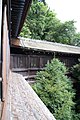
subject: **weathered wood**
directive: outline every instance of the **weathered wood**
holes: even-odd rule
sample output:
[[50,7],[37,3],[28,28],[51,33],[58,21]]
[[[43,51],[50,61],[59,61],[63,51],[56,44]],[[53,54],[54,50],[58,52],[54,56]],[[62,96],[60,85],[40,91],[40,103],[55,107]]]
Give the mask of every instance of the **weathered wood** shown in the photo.
[[44,70],[44,68],[12,68],[12,71],[15,72],[28,71],[28,70],[33,71]]
[[0,77],[2,77],[2,73],[1,72],[2,72],[1,68],[2,70],[1,65],[2,61],[1,59],[1,55],[2,49],[1,51],[2,44],[1,46],[2,42],[1,43],[2,39],[1,41],[2,37],[1,35],[2,29],[2,0],[0,0],[0,73]]
[[2,101],[3,99],[3,105],[2,116],[1,120],[5,120],[6,105],[7,99],[7,83],[9,78],[9,74],[10,70],[9,72],[10,63],[9,65],[10,61],[10,54],[9,43],[8,32],[7,19],[7,14],[6,16],[7,11],[7,7],[5,5],[4,10],[4,14],[3,27],[3,49],[2,47],[3,51],[3,55],[2,53],[3,58],[2,71],[2,77],[3,81],[2,82],[3,96]]
[[1,59],[1,38],[2,26],[2,0],[0,0],[0,61]]
[[[49,55],[51,54],[45,54],[47,55],[43,54],[42,55],[38,53],[39,54],[32,54],[34,55],[27,54],[29,55],[17,54],[11,54],[11,67],[12,71],[22,74],[24,76],[35,75],[37,71],[39,71],[44,70],[45,64],[50,62],[53,57],[54,59],[54,55],[53,54]],[[74,56],[68,55],[62,54],[64,55],[60,54],[57,54],[57,52],[55,57],[59,59],[64,63],[66,63],[64,64],[68,67],[72,67],[74,64],[78,63],[78,57],[77,55],[74,59]],[[15,59],[17,60],[14,60]]]
[[35,75],[30,75],[28,76],[24,76],[25,79],[32,79],[33,77],[33,79],[37,76]]
[[1,79],[2,75],[2,62],[1,55],[2,49],[1,51],[2,43],[1,45],[2,41],[1,43],[2,40],[1,39],[2,35],[1,37],[2,27],[2,0],[0,0],[0,118],[1,120],[2,107],[2,101],[1,103],[2,95],[2,77]]

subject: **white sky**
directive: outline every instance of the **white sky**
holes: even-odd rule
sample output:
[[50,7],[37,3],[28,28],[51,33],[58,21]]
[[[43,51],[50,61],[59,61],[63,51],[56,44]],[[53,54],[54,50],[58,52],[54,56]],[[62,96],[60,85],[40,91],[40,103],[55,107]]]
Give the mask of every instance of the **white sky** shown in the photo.
[[55,13],[57,13],[57,18],[58,18],[63,22],[69,20],[73,20],[77,21],[75,25],[77,29],[77,32],[80,32],[80,0],[46,0],[46,1],[48,5],[51,9],[51,10],[55,10]]

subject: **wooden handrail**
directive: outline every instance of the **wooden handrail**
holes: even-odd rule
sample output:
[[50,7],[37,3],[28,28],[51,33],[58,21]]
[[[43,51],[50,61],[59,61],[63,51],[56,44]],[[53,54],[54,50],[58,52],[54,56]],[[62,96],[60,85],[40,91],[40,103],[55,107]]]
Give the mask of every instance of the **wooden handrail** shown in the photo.
[[11,70],[14,72],[19,72],[23,71],[21,72],[26,71],[30,71],[28,70],[32,71],[45,70],[45,68],[12,68]]

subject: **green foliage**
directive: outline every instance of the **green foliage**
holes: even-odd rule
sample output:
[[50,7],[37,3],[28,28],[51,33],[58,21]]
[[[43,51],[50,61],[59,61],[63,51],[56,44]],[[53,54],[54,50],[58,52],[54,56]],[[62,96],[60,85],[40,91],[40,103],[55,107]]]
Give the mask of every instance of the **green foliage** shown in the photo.
[[[78,112],[80,117],[80,90],[79,92],[80,84],[80,63],[76,65],[74,67],[73,65],[72,71],[72,75],[76,82],[75,85],[76,83],[76,88],[75,86],[76,92],[76,96],[75,103],[76,103],[75,107],[77,114]],[[79,120],[80,120],[80,119],[79,118]]]
[[45,71],[41,71],[37,73],[36,82],[33,86],[33,88],[45,104],[48,108],[53,114],[57,120],[72,120],[72,109],[74,104],[73,100],[72,100],[74,96],[74,92],[72,88],[72,84],[70,80],[65,75],[65,74],[67,70],[63,63],[61,63],[58,59],[54,59],[50,62],[52,63],[47,64],[45,68]]
[[77,113],[77,114],[73,112],[73,115],[72,120],[80,120],[80,113]]
[[[55,41],[54,38],[55,31],[57,26],[59,26],[60,22],[60,20],[56,18],[56,14],[49,9],[48,6],[43,4],[43,2],[38,2],[37,0],[33,0],[33,2],[27,17],[23,28],[21,34],[23,37],[27,37],[25,35],[27,34],[28,36],[28,34],[32,37],[30,38],[44,40]],[[26,27],[27,25],[30,32],[30,34],[27,32],[26,31],[27,27]]]
[[[45,17],[47,10],[47,6],[46,6],[41,2],[36,1],[38,0],[34,0],[30,9],[29,13],[27,17],[27,21],[26,19],[25,24],[27,24],[29,29],[31,33],[30,36],[31,34],[31,38],[36,39],[41,39],[41,37],[43,34],[43,32],[45,24]],[[22,32],[20,32],[26,34],[28,33],[24,33],[24,31],[22,28]],[[24,35],[23,36],[24,38]]]
[[79,45],[78,46],[80,45],[79,39],[80,41],[80,34],[78,34],[76,33],[76,29],[74,25],[75,21],[71,20],[73,21],[67,21],[63,23],[57,18],[55,12],[50,10],[45,2],[45,0],[42,0],[42,2],[40,2],[37,0],[33,0],[30,10],[28,14],[25,22],[21,33],[20,35],[24,37],[35,39],[46,40],[50,41],[57,42],[65,44]]
[[[27,25],[25,21],[21,34],[20,32],[20,36],[22,37],[29,38],[31,38],[31,33],[29,29],[28,24]],[[27,19],[26,21],[28,22]]]
[[72,44],[73,42],[74,37],[76,32],[75,33],[76,28],[74,27],[74,23],[76,22],[73,21],[66,21],[66,22],[61,24],[56,30],[55,39],[58,41],[56,42],[60,42],[66,44],[64,43],[68,44]]
[[80,33],[76,33],[74,37],[73,42],[72,44],[76,46],[79,46],[80,48]]
[[72,74],[74,78],[75,78],[77,82],[80,82],[80,63],[75,65],[74,65],[72,69]]

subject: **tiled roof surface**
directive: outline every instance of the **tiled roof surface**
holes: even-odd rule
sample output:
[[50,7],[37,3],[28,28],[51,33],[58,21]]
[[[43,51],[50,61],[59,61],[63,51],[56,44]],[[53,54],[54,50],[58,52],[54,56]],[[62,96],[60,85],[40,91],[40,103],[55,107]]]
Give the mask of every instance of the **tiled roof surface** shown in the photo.
[[13,39],[12,44],[18,46],[23,47],[27,49],[39,50],[50,51],[55,52],[53,51],[57,52],[70,53],[76,54],[80,54],[80,47],[68,45],[57,43],[50,42],[46,41],[36,40],[25,38],[20,38],[16,40],[14,40]]

